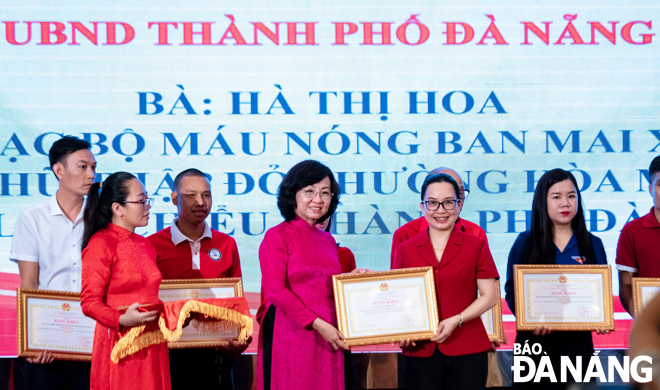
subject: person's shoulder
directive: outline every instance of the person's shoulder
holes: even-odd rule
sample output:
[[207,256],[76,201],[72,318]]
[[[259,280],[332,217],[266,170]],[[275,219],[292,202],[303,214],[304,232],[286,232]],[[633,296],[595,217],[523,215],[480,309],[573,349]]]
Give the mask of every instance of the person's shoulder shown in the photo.
[[475,223],[463,218],[461,218],[462,223],[471,231],[476,232],[473,234],[479,233],[483,234],[485,237],[486,233],[485,230]]
[[599,237],[590,232],[588,233],[593,247],[595,248],[596,246],[603,247],[602,239]]
[[400,248],[404,248],[408,249],[415,248],[419,246],[424,245],[428,240],[429,242],[428,232],[429,231],[425,230],[415,235],[409,239],[401,243],[401,244]]
[[630,221],[625,224],[621,232],[623,236],[624,233],[628,233],[633,234],[643,227],[644,219],[648,217],[648,214],[645,215]]
[[89,241],[86,249],[90,247],[105,246],[105,247],[112,246],[116,246],[119,241],[119,237],[115,234],[110,229],[106,227],[93,234]]
[[513,246],[514,248],[518,246],[524,246],[529,239],[531,235],[531,230],[527,230],[520,233],[519,234],[514,242]]
[[235,245],[235,239],[229,235],[211,228],[212,238],[212,242],[219,243],[234,243]]
[[522,232],[518,235],[517,240],[524,240],[526,241],[531,235],[531,230],[527,230]]
[[50,208],[50,207],[52,201],[52,197],[47,197],[41,201],[30,205],[22,209],[19,213],[18,218],[28,218],[32,217],[37,214],[42,212],[46,209]]
[[326,240],[336,245],[336,241],[334,237],[331,233],[317,229],[320,234],[321,232],[322,237]]
[[337,249],[339,254],[353,255],[353,252],[347,247],[342,246],[338,246]]
[[398,234],[407,233],[413,232],[409,235],[414,237],[418,231],[421,224],[421,222],[424,217],[419,217],[421,218],[414,219],[401,226],[397,229],[396,230],[394,234]]
[[297,229],[297,227],[289,221],[284,221],[274,226],[266,231],[264,238],[277,238],[279,237],[288,239],[294,235]]
[[[479,235],[476,234],[476,232],[464,232],[459,229],[455,229],[452,233],[453,234],[461,234],[466,245],[482,245],[483,243],[487,243],[487,242],[484,238]],[[474,225],[478,228],[481,229],[478,225]],[[485,237],[485,232],[484,235]]]
[[163,229],[152,234],[146,237],[149,241],[153,243],[158,242],[160,243],[164,240],[169,240],[171,243],[171,227],[166,227],[168,228]]

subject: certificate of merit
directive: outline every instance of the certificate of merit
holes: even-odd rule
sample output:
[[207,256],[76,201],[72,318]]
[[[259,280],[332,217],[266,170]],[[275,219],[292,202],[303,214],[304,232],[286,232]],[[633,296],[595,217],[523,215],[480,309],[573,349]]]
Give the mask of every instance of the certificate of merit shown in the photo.
[[383,334],[422,331],[429,328],[428,308],[426,298],[424,278],[420,276],[412,278],[365,282],[357,284],[344,284],[344,294],[346,298],[348,331],[347,337],[371,336]]
[[526,321],[543,323],[552,322],[604,322],[605,304],[603,297],[603,279],[601,274],[542,274],[538,275],[526,274],[524,278],[526,305],[525,317]]
[[634,277],[632,282],[633,296],[633,304],[635,317],[639,315],[643,309],[660,290],[660,278],[646,278]]
[[55,359],[89,361],[91,358],[96,321],[84,315],[81,308],[80,293],[31,289],[17,289],[18,357],[36,357],[42,351],[50,351]]
[[569,266],[547,265],[516,265],[514,278],[516,307],[517,330],[531,330],[540,325],[544,325],[553,330],[581,330],[614,329],[612,293],[611,288],[611,270],[609,266],[603,265],[583,265]]
[[80,302],[71,301],[35,298],[27,298],[28,348],[41,350],[74,352],[92,354],[93,339],[96,321],[83,315]]
[[420,340],[432,338],[437,328],[438,318],[435,291],[431,267],[424,267],[358,274],[345,274],[333,276],[333,280],[339,329],[345,335],[347,346],[396,342],[403,339]]

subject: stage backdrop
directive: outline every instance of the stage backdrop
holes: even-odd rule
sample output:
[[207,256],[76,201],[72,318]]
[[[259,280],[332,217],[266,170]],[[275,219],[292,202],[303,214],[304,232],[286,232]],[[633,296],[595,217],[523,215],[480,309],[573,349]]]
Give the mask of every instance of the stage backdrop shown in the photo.
[[170,197],[173,177],[184,168],[196,167],[211,175],[214,200],[210,226],[233,236],[239,244],[246,291],[259,292],[261,276],[257,251],[265,231],[282,221],[274,197],[282,177],[293,164],[305,159],[316,159],[331,167],[343,187],[333,232],[337,241],[353,250],[359,267],[388,270],[392,233],[402,224],[419,216],[420,186],[429,169],[448,165],[460,172],[470,192],[461,216],[485,228],[500,275],[505,275],[508,252],[517,235],[529,226],[531,201],[536,182],[544,171],[557,167],[571,170],[580,182],[589,229],[604,241],[610,265],[614,263],[618,235],[625,222],[647,213],[652,203],[647,191],[649,162],[660,153],[658,5],[650,0],[623,7],[619,1],[555,1],[552,5],[534,6],[517,1],[467,1],[443,6],[434,1],[244,1],[220,4],[213,1],[182,2],[75,1],[56,7],[45,1],[26,0],[0,9],[0,267],[4,274],[0,291],[9,301],[18,282],[17,267],[8,260],[15,220],[21,209],[54,194],[58,184],[48,165],[47,149],[66,133],[90,140],[98,162],[98,181],[119,170],[136,173],[155,200],[149,225],[138,232],[147,235],[168,226],[176,215]]

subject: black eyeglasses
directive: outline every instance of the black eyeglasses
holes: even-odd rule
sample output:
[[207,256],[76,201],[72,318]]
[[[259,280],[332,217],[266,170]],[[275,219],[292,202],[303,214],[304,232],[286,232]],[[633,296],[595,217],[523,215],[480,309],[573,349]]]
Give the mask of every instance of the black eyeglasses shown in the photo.
[[145,198],[144,200],[136,201],[126,201],[123,203],[127,203],[140,204],[142,205],[144,209],[150,208],[153,206],[154,198]]
[[454,199],[450,200],[446,200],[442,202],[434,201],[424,201],[422,202],[429,211],[435,211],[439,209],[441,204],[444,210],[453,210],[456,208],[456,204],[461,201],[459,200],[461,199]]

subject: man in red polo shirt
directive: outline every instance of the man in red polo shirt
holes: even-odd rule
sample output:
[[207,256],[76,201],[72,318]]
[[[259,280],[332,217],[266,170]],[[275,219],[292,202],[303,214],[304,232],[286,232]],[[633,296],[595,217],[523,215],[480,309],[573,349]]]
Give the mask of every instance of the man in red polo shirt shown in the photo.
[[[445,167],[438,167],[429,172],[429,176],[434,174],[443,173],[447,174],[456,180],[459,186],[459,194],[460,202],[458,203],[459,211],[459,217],[456,222],[456,226],[462,231],[466,233],[483,239],[488,241],[485,231],[478,225],[464,219],[460,218],[460,214],[469,191],[464,188],[463,182],[459,174],[453,169]],[[403,242],[411,238],[416,236],[428,228],[428,223],[424,217],[420,217],[405,224],[396,230],[393,236],[391,255],[391,268],[392,268],[397,248]]]
[[[172,222],[171,226],[147,237],[157,251],[157,264],[164,279],[189,279],[241,277],[240,259],[235,240],[226,234],[211,229],[205,221],[211,211],[212,197],[209,180],[204,173],[196,169],[188,169],[176,175],[171,196],[173,204],[178,208],[178,217]],[[233,389],[232,371],[233,355],[240,354],[248,346],[234,343],[226,350],[206,349],[176,349],[170,351],[170,364],[172,390],[201,388],[206,389]]]
[[643,277],[660,278],[660,252],[658,251],[660,239],[660,155],[651,162],[649,169],[649,192],[653,200],[653,206],[648,214],[627,223],[622,229],[617,246],[616,261],[616,266],[619,276],[619,297],[624,308],[633,316],[632,292],[632,277]]

